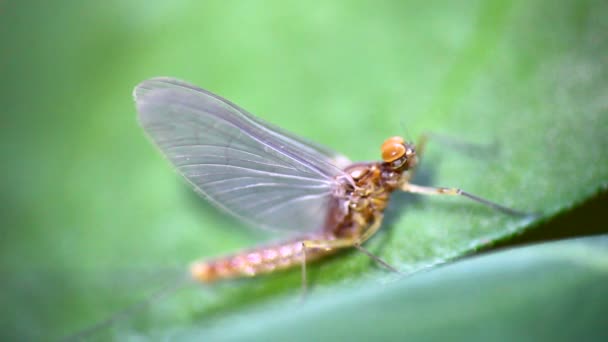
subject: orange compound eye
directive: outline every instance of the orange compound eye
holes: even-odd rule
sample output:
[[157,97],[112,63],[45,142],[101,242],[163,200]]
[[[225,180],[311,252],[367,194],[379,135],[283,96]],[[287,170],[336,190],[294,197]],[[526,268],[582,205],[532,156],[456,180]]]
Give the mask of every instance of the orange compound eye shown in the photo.
[[399,137],[391,137],[384,142],[381,147],[382,159],[386,162],[392,162],[404,156],[406,151],[403,139]]
[[404,145],[405,143],[403,138],[399,136],[394,136],[384,140],[386,141],[382,144],[388,144],[386,143],[392,142]]

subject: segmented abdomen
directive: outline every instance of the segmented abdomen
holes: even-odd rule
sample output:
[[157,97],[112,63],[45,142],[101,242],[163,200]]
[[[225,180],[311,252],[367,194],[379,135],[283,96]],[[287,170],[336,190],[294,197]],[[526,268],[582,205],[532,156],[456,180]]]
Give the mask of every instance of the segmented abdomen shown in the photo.
[[[192,264],[190,270],[192,277],[201,282],[207,283],[223,279],[250,277],[296,266],[300,266],[304,257],[302,242],[305,240],[297,240],[282,244],[249,251],[218,259],[206,261],[198,261]],[[335,252],[327,250],[316,248],[310,248],[306,250],[306,263]],[[322,239],[329,239],[326,235]]]

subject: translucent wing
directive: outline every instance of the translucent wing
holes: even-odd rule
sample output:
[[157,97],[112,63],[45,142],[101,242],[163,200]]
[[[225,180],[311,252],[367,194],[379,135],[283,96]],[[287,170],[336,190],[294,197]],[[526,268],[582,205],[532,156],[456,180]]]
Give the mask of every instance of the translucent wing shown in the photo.
[[335,176],[348,177],[335,162],[345,163],[347,159],[327,149],[308,143],[302,139],[286,133],[254,117],[234,104],[218,96],[183,82],[166,78],[158,78],[142,82],[135,88],[134,95],[141,124],[147,133],[179,171],[202,194],[215,204],[232,214],[255,225],[276,230],[313,231],[322,229],[336,185]]

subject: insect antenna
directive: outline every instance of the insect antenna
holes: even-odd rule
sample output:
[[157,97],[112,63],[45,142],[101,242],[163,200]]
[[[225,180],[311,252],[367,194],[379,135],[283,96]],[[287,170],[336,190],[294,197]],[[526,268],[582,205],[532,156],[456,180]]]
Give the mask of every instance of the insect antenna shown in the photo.
[[409,142],[413,141],[412,138],[412,137],[403,120],[401,118],[399,122],[402,129],[404,133],[403,137],[404,135],[405,140]]

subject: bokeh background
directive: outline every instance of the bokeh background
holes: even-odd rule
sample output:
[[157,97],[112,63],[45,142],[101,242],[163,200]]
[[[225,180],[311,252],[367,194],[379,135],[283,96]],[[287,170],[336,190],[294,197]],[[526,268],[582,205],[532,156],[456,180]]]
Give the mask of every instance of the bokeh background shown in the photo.
[[[0,151],[4,157],[0,182],[2,237],[0,241],[1,336],[27,340],[56,339],[81,330],[174,281],[191,260],[237,250],[275,237],[249,229],[198,199],[147,140],[137,123],[131,93],[136,83],[156,75],[182,78],[232,100],[265,120],[337,150],[356,160],[377,160],[381,142],[388,136],[403,135],[412,140],[424,132],[440,133],[497,150],[472,155],[449,142],[431,143],[419,177],[419,183],[458,186],[509,206],[542,214],[536,221],[507,217],[454,199],[424,199],[402,195],[388,214],[388,227],[369,248],[402,270],[414,271],[495,246],[607,232],[602,213],[605,209],[608,172],[608,41],[608,7],[604,1],[336,1],[48,1],[0,1]],[[119,319],[101,339],[156,335],[177,327],[203,327],[211,321],[270,300],[291,300],[299,295],[299,270],[260,279],[171,294],[171,298]],[[310,276],[318,291],[339,289],[365,280],[380,281],[392,278],[359,254],[349,253],[312,267]]]

